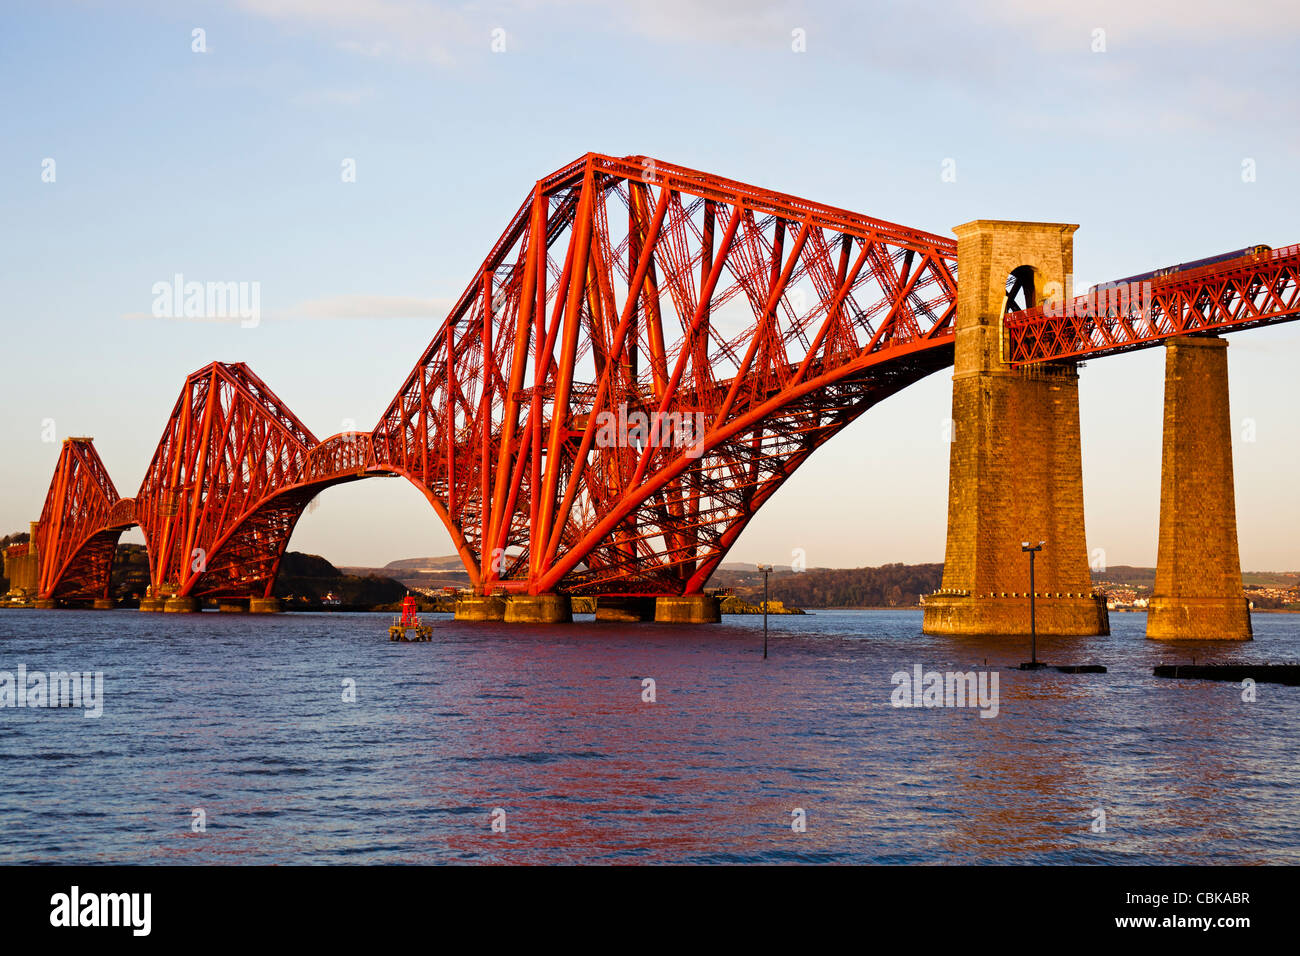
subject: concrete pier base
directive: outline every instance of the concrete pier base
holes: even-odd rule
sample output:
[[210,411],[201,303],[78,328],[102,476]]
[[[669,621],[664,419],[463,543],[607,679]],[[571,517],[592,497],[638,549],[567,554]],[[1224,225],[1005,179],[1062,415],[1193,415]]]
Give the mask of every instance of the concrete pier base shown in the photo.
[[679,596],[656,597],[654,618],[655,622],[682,624],[717,623],[721,621],[720,600],[715,596],[703,594],[690,594]]
[[504,622],[509,623],[564,623],[572,620],[571,600],[568,595],[556,594],[544,594],[540,595],[513,595],[506,598]]
[[110,610],[115,608],[115,602],[109,598],[96,598],[92,604],[92,609],[99,610]]
[[139,609],[142,612],[163,612],[166,599],[159,597],[145,597],[140,600]]
[[454,610],[454,620],[464,622],[499,622],[505,620],[506,602],[503,597],[489,596],[464,596],[456,600]]
[[250,597],[249,602],[248,611],[251,613],[278,613],[282,612],[283,608],[281,601],[275,597]]
[[227,598],[219,600],[218,607],[219,611],[225,613],[247,613],[249,609],[247,599],[238,599]]
[[[1028,591],[975,595],[937,593],[924,596],[924,633],[962,636],[1023,636],[1028,634],[1030,613]],[[1104,596],[1083,592],[1039,592],[1035,599],[1036,632],[1041,635],[1061,636],[1109,633],[1109,618]]]
[[1248,600],[1243,596],[1235,599],[1205,598],[1182,596],[1153,597],[1148,604],[1147,625],[1147,638],[1157,640],[1253,640]]
[[597,597],[595,617],[597,621],[616,622],[637,622],[654,621],[656,613],[656,598],[651,596],[602,596]]
[[1243,594],[1236,521],[1232,455],[1232,431],[1229,404],[1226,341],[1221,338],[1190,336],[1170,340],[1166,345],[1166,358],[1160,523],[1156,577],[1147,617],[1147,638],[1159,640],[1252,640],[1249,604]]
[[194,613],[201,611],[201,604],[197,598],[190,596],[175,596],[167,597],[162,610],[167,613]]
[[37,609],[54,609],[58,606],[56,601],[52,599],[36,599],[33,606]]

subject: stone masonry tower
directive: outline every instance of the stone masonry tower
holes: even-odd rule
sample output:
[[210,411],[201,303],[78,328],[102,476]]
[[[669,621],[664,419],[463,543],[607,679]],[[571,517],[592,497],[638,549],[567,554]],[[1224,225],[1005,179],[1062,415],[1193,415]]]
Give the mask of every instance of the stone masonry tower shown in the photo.
[[1077,371],[1072,364],[1052,363],[1014,369],[1007,365],[1002,317],[1008,305],[1009,277],[1025,296],[1011,308],[1042,304],[1050,283],[1062,289],[1073,268],[1072,236],[1077,225],[980,220],[958,226],[958,304],[954,368],[947,546],[942,590],[925,598],[924,632],[960,635],[1020,635],[1029,633],[1029,561],[1021,542],[1046,542],[1036,562],[1036,615],[1039,634],[1086,635],[1110,632],[1105,600],[1092,592],[1084,527]]

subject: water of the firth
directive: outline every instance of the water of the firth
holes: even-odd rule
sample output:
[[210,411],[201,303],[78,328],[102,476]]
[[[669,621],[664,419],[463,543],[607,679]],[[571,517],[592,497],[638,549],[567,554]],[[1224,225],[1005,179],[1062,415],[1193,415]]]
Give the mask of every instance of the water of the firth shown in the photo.
[[[1143,640],[1142,614],[1115,614],[1111,637],[1040,641],[1040,656],[1057,663],[1100,661],[1110,673],[1072,676],[1010,670],[1027,655],[1023,644],[922,636],[920,612],[829,612],[773,619],[770,658],[761,660],[762,619],[734,617],[714,626],[607,625],[585,620],[557,628],[439,623],[432,644],[392,644],[386,638],[387,615],[166,615],[131,612],[0,612],[0,671],[103,671],[105,696],[102,718],[67,710],[0,709],[0,862],[253,863],[523,862],[1248,863],[1300,861],[1300,807],[1294,733],[1300,722],[1300,688],[1261,684],[1252,703],[1237,684],[1156,679],[1152,664],[1179,661],[1300,659],[1300,616],[1258,613],[1255,642],[1241,646],[1165,646]],[[999,715],[982,719],[976,709],[901,709],[890,705],[896,671],[985,668],[999,672]],[[495,808],[506,810],[504,834],[489,828]],[[792,832],[793,809],[806,812],[807,832]],[[645,677],[655,679],[656,702],[642,702]],[[206,833],[191,828],[196,808],[206,815]],[[348,680],[355,681],[356,703],[342,700]]]

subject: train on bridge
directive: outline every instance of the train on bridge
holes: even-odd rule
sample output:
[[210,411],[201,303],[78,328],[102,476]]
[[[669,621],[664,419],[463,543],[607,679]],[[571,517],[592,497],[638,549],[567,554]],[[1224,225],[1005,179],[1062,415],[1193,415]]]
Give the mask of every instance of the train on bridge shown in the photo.
[[1143,273],[1103,283],[1096,284],[1089,288],[1089,295],[1100,289],[1110,288],[1163,278],[1205,267],[1244,258],[1248,256],[1257,256],[1271,252],[1273,247],[1263,244],[1258,244],[1229,252],[1160,268]]

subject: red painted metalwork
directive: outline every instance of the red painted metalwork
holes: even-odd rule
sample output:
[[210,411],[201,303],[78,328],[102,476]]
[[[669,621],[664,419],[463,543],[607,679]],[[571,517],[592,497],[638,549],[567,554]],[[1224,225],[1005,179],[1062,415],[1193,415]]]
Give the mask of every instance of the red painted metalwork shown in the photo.
[[1300,318],[1300,243],[1232,259],[1100,293],[1006,315],[1007,355],[1011,365],[1103,356],[1157,345],[1173,336],[1195,333],[1218,334]]
[[37,528],[35,541],[38,557],[38,596],[42,599],[90,599],[107,597],[113,557],[120,534],[134,523],[134,501],[119,496],[90,438],[69,438],[64,441]]
[[[188,378],[135,500],[122,503],[88,442],[65,444],[39,529],[43,596],[95,596],[108,586],[109,536],[137,520],[146,534],[154,595],[270,596],[282,554],[305,505],[326,486],[378,474],[402,475],[419,487],[446,526],[477,590],[658,595],[698,592],[755,513],[812,452],[873,404],[952,362],[957,285],[954,241],[650,159],[590,154],[536,183],[372,432],[317,439],[245,365],[213,363]],[[1300,249],[1292,247],[1155,281],[1152,316],[1052,317],[1033,309],[1006,317],[1013,364],[1084,357],[1151,345],[1170,335],[1241,328],[1300,315],[1295,278]]]
[[[875,402],[950,362],[956,285],[952,240],[642,157],[615,158],[591,154],[537,183],[373,432],[376,459],[420,485],[443,519],[479,591],[671,594],[699,591],[754,513],[809,454]],[[666,442],[614,424],[642,417],[662,425],[691,424]]]
[[810,453],[877,401],[951,362],[956,286],[953,240],[646,158],[588,155],[538,182],[370,435],[340,435],[320,443],[244,365],[212,365],[189,377],[137,497],[137,513],[149,547],[154,595],[269,595],[283,550],[303,507],[323,486],[379,473],[401,474],[419,486],[443,521],[478,590],[667,594],[698,591],[755,512]]
[[403,601],[400,619],[398,625],[404,628],[411,628],[418,627],[420,623],[419,621],[416,601],[413,596],[408,594]]
[[138,493],[136,511],[149,550],[153,595],[224,596],[270,596],[279,562],[294,527],[308,501],[327,483],[308,479],[314,452],[323,446],[246,365],[214,363],[188,377]]

